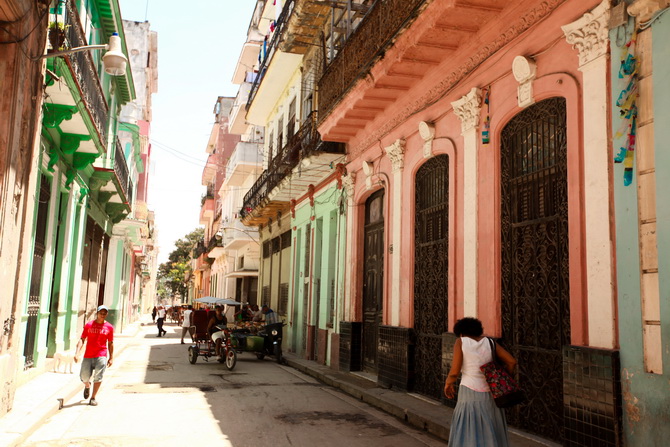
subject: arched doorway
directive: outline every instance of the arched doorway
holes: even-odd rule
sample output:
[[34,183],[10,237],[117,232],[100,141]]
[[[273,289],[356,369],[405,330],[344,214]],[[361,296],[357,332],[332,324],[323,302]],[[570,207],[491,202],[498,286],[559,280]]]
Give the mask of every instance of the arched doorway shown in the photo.
[[449,215],[449,156],[439,155],[429,160],[418,170],[415,180],[415,251],[414,292],[414,327],[416,336],[415,357],[415,391],[437,399],[441,399],[444,382],[442,370],[442,334],[448,330],[447,308],[448,302],[448,255]]
[[363,318],[362,351],[363,369],[372,372],[377,372],[377,359],[378,329],[382,321],[384,277],[384,190],[380,190],[371,195],[366,201],[365,208],[363,294]]
[[503,129],[501,138],[501,258],[503,343],[519,361],[519,378],[528,396],[528,403],[508,412],[510,423],[532,432],[557,440],[563,439],[563,380],[562,347],[570,343],[569,289],[566,104],[565,99],[556,97],[544,100],[519,113]]

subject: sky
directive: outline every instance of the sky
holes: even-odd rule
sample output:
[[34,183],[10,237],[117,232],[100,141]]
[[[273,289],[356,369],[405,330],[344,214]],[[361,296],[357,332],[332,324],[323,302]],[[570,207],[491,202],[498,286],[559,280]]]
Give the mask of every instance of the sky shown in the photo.
[[244,42],[256,0],[192,0],[188,2],[173,0],[119,0],[122,18],[139,22],[150,21],[152,31],[158,32],[158,92],[153,95],[153,117],[150,137],[152,146],[148,198],[149,209],[155,211],[159,262],[165,262],[177,239],[181,238],[199,226],[200,199],[206,190],[201,183],[202,171],[208,155],[205,151],[214,120],[213,110],[218,96],[236,96],[238,87],[231,82],[234,69]]

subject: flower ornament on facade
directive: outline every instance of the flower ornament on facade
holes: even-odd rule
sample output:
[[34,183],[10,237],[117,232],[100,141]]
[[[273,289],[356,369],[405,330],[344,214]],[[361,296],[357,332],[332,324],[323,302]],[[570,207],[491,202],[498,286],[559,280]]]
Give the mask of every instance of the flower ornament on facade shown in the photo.
[[391,145],[386,147],[385,150],[387,154],[390,159],[392,166],[392,171],[396,172],[403,169],[404,162],[405,140],[403,139],[398,139]]
[[428,158],[432,157],[432,145],[435,135],[435,128],[434,124],[425,121],[421,121],[418,126],[419,136],[424,140],[423,149],[423,154],[424,158]]
[[592,61],[606,54],[609,46],[609,34],[608,25],[610,13],[610,7],[609,0],[603,0],[599,5],[590,12],[585,14],[577,20],[567,25],[561,27],[566,37],[566,41],[578,51],[579,55],[579,65],[582,67]]
[[475,128],[479,125],[479,118],[481,106],[481,88],[473,87],[468,94],[465,95],[458,100],[451,103],[452,106],[455,113],[461,121],[462,135]]

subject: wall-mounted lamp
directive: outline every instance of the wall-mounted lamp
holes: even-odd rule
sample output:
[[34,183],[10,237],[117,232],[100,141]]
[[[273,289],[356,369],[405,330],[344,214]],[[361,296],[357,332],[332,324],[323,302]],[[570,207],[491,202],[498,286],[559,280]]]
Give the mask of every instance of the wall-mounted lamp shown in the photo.
[[90,45],[74,48],[67,50],[49,53],[43,55],[38,58],[39,60],[47,58],[71,54],[84,51],[102,49],[107,50],[102,58],[105,72],[113,76],[121,76],[125,74],[128,60],[122,51],[120,36],[115,32],[110,37],[109,44],[97,45]]

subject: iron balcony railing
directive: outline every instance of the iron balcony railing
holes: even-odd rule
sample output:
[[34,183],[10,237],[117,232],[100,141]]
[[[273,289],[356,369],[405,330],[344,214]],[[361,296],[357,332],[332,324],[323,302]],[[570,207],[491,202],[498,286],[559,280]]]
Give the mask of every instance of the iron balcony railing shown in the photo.
[[243,207],[240,213],[243,218],[260,205],[270,192],[305,158],[317,153],[344,153],[344,145],[340,143],[323,142],[317,130],[317,111],[312,111],[299,130],[270,162],[268,166],[245,196]]
[[285,4],[279,17],[276,22],[276,26],[269,44],[266,40],[261,47],[261,58],[262,58],[257,74],[251,87],[247,101],[247,108],[251,105],[258,90],[274,54],[277,50],[282,40],[282,34],[288,22],[289,17],[294,8],[295,0],[288,0]]
[[128,204],[132,206],[132,182],[129,177],[129,171],[121,145],[117,137],[115,147],[114,170],[120,186]]
[[417,14],[421,7],[427,0],[385,0],[376,1],[365,17],[328,66],[318,83],[319,92],[318,101],[318,107],[321,113],[321,119],[325,118],[351,88],[358,79],[362,79],[369,71],[379,58],[383,56],[388,47],[400,32]]
[[208,253],[213,250],[213,249],[218,247],[222,247],[222,238],[220,237],[214,236],[209,239],[206,250],[207,254]]
[[[92,55],[89,51],[84,51],[65,56],[73,72],[73,76],[79,87],[86,108],[95,126],[100,138],[101,145],[106,148],[107,140],[107,126],[109,110]],[[79,47],[88,45],[79,17],[79,13],[73,1],[67,1],[66,6],[66,41],[69,48]]]
[[200,240],[199,240],[195,246],[194,249],[193,254],[193,258],[196,259],[202,255],[206,251],[206,247],[204,242],[204,238]]

